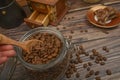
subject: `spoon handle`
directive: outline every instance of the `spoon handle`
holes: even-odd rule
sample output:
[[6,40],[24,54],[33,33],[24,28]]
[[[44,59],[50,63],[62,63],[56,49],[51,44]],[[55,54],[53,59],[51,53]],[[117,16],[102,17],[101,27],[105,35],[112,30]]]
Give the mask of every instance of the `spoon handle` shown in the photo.
[[0,34],[0,44],[9,44],[18,46],[22,47],[21,43],[14,40],[2,34]]

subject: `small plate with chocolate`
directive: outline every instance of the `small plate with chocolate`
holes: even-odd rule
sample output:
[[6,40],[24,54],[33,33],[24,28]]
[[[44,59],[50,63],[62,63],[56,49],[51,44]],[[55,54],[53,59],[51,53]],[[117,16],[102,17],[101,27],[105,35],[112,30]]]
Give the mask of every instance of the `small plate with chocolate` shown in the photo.
[[89,21],[89,22],[98,27],[105,28],[110,28],[118,26],[120,23],[120,12],[114,8],[109,6],[107,6],[97,5],[99,6],[95,6],[90,9],[87,13],[87,17]]

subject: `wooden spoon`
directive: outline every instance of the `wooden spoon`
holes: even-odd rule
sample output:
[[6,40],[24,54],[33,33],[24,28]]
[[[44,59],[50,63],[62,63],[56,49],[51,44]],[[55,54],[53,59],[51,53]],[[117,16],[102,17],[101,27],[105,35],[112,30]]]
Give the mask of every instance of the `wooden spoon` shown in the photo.
[[31,46],[31,44],[33,44],[36,43],[34,44],[38,43],[42,42],[42,41],[35,39],[28,40],[23,42],[19,42],[12,39],[4,35],[0,34],[0,44],[6,44],[15,45],[20,47],[25,51],[28,53],[30,53],[29,46]]

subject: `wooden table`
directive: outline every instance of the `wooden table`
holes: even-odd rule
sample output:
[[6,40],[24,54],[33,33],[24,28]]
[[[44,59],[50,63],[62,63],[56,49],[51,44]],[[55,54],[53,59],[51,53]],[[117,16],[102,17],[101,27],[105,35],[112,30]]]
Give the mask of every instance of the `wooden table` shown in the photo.
[[[95,71],[98,70],[100,71],[100,75],[102,78],[102,80],[120,80],[120,26],[114,27],[116,28],[106,29],[98,28],[89,23],[86,17],[86,11],[90,8],[88,7],[87,7],[83,9],[78,10],[80,11],[75,11],[67,13],[65,17],[56,28],[60,30],[66,38],[69,38],[69,36],[72,36],[72,43],[76,45],[83,45],[83,46],[89,54],[92,54],[91,50],[94,49],[95,49],[107,58],[106,64],[104,66],[100,66],[100,65],[94,63],[92,59],[91,61],[90,58],[83,55],[81,57],[83,61],[83,63],[77,64],[76,67],[78,72],[80,72],[80,78],[78,79],[75,78],[75,75],[71,76],[73,77],[69,79],[63,78],[63,80],[93,80],[94,78],[94,76],[91,77],[87,79],[85,77],[86,70],[84,68],[83,70],[82,64],[83,64],[90,61],[91,63],[92,61],[94,65],[92,67]],[[7,71],[2,72],[2,76],[4,77],[8,75],[9,75],[9,76],[5,78],[10,78],[10,75],[13,75],[11,78],[11,80],[25,80],[23,77],[25,73],[24,72],[24,68],[18,61],[16,65],[16,60],[10,59],[6,64],[6,65],[2,70],[2,66],[1,64],[1,69],[0,71],[5,70]],[[30,30],[30,28],[24,23],[19,26],[19,27],[12,29],[6,29],[0,28],[0,32],[3,34],[16,40],[19,40],[21,36]],[[88,4],[81,4],[80,0],[70,0],[71,4],[71,9],[74,9],[82,6],[88,6]],[[119,10],[120,12],[120,3],[116,3],[118,4],[113,4],[109,5],[112,6]],[[112,71],[112,75],[108,76],[105,72],[106,69],[111,69]],[[107,46],[110,51],[108,52],[106,52],[102,50],[103,46]],[[10,66],[10,64],[15,64],[15,66]],[[13,73],[8,71],[12,71],[14,72],[13,74],[9,74],[9,73]],[[111,2],[115,0],[110,0]],[[105,0],[102,1],[105,2]],[[9,69],[12,68],[12,70]],[[91,6],[90,3],[89,5]],[[4,75],[5,74],[7,75]]]

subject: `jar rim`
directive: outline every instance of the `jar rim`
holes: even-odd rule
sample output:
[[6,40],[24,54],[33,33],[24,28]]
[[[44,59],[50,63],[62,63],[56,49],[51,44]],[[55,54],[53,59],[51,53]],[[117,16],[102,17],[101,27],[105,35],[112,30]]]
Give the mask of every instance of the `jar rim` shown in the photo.
[[18,53],[18,51],[20,51],[20,48],[17,48],[16,52],[17,51],[17,55],[19,59],[23,64],[25,66],[28,68],[30,68],[36,70],[45,70],[52,67],[58,63],[59,62],[63,60],[67,53],[66,52],[67,47],[66,44],[65,38],[63,36],[59,31],[55,29],[50,26],[51,27],[41,27],[33,29],[27,32],[27,33],[23,35],[19,41],[25,41],[23,40],[28,39],[26,38],[31,36],[29,35],[31,35],[38,32],[39,33],[41,31],[45,32],[50,31],[54,34],[61,40],[62,40],[62,48],[60,52],[58,57],[57,57],[53,60],[45,64],[39,64],[35,65],[30,63],[25,62],[23,58],[21,57],[20,53],[23,54],[21,53],[23,52]]
[[15,1],[16,0],[12,0],[8,5],[1,7],[0,8],[1,9],[7,8],[12,5]]

